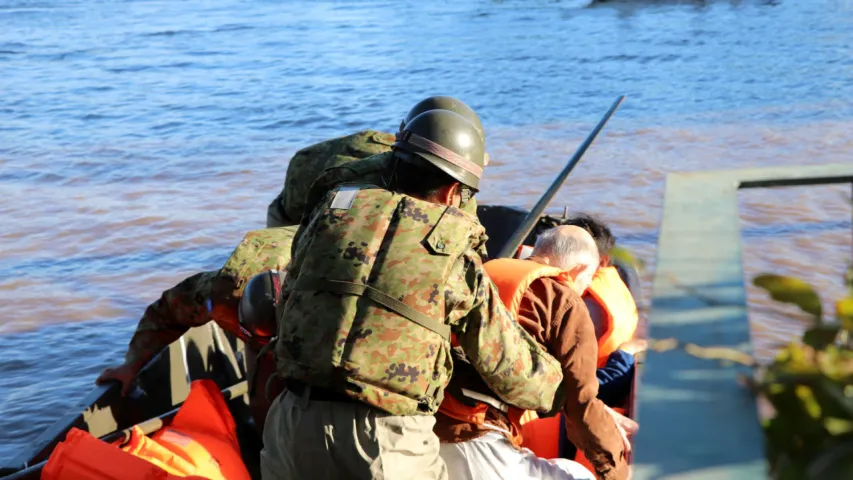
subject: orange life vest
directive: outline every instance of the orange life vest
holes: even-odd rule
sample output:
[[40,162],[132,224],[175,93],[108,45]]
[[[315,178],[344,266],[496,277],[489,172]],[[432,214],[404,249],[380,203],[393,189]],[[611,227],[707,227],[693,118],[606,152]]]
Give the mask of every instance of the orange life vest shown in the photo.
[[153,480],[187,478],[217,480],[251,480],[243,462],[236,434],[236,425],[216,384],[208,379],[192,382],[190,394],[170,424],[147,438],[137,426],[133,428],[129,442],[122,446],[108,444],[79,429],[72,429],[51,455],[40,478],[47,480]]
[[597,270],[590,285],[585,293],[598,303],[605,315],[605,332],[598,340],[598,369],[606,364],[608,357],[624,343],[633,339],[638,325],[639,318],[637,306],[630,291],[620,276],[617,269],[611,265]]
[[[526,260],[510,259],[496,259],[485,263],[484,267],[488,275],[496,285],[501,299],[506,308],[516,317],[524,294],[532,283],[539,278],[547,277],[554,278],[563,283],[572,283],[567,272],[558,268],[549,266]],[[469,406],[455,398],[451,393],[445,392],[444,398],[438,411],[454,419],[478,425],[484,425],[486,413],[489,407],[486,403],[480,403],[475,406]],[[535,412],[530,412],[514,407],[510,407],[506,413],[510,421],[512,431],[510,433],[515,443],[520,445],[522,440],[522,425],[535,416]],[[451,339],[452,345],[457,346],[455,335]]]
[[551,417],[539,418],[536,416],[527,422],[523,423],[522,428],[523,441],[522,446],[529,449],[535,453],[537,457],[548,459],[555,459],[560,457],[560,435],[563,428],[564,418],[562,412],[561,414]]

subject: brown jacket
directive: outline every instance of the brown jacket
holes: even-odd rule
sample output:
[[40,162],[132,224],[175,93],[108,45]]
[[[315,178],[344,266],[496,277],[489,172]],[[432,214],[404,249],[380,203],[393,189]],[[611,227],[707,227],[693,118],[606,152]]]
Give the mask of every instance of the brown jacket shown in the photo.
[[[597,344],[594,328],[587,309],[580,296],[570,288],[550,278],[542,278],[533,282],[524,295],[519,308],[518,321],[532,335],[562,364],[564,377],[565,413],[568,437],[586,456],[594,467],[599,478],[606,480],[621,480],[628,478],[628,467],[621,437],[613,419],[605,410],[603,402],[597,399],[598,381],[596,376]],[[449,418],[439,413],[435,430],[441,441],[464,441],[483,435],[486,431]],[[496,424],[506,428],[505,416],[496,415]]]

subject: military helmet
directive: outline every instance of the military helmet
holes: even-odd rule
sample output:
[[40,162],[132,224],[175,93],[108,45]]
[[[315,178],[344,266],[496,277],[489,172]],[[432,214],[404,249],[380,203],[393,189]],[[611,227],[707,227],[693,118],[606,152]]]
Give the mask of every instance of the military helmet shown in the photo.
[[247,282],[238,306],[238,318],[239,324],[244,333],[263,344],[267,343],[271,337],[275,336],[276,330],[277,315],[276,311],[284,273],[276,270],[269,270],[256,275]]
[[484,167],[484,143],[476,127],[468,120],[453,111],[436,109],[419,114],[410,121],[397,133],[396,141],[393,145],[396,149],[408,152],[427,161],[464,185],[475,190],[479,190],[479,181],[482,176]]
[[466,104],[460,100],[449,96],[433,96],[422,100],[412,107],[402,122],[401,130],[413,119],[422,113],[432,110],[448,110],[458,114],[472,123],[479,133],[482,140],[485,144],[485,135],[481,120],[475,112]]

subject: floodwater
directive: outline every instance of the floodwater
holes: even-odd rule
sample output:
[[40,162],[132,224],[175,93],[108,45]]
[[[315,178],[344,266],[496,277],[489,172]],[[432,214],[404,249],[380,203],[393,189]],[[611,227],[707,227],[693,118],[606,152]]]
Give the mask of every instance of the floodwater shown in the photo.
[[[98,371],[120,359],[138,316],[162,291],[194,272],[218,268],[246,230],[264,226],[266,206],[281,186],[288,159],[298,147],[370,127],[392,132],[412,103],[431,94],[458,96],[481,113],[493,162],[484,181],[481,202],[531,206],[613,100],[622,93],[628,98],[555,199],[554,206],[595,213],[611,223],[620,240],[647,262],[647,279],[652,271],[666,172],[850,162],[853,145],[853,0],[650,2],[630,1],[585,5],[584,1],[317,2],[261,0],[182,1],[120,0],[0,0],[0,303],[0,463],[85,394]],[[841,273],[851,254],[850,188],[842,186],[751,191],[741,195],[746,275],[770,271],[799,275],[819,287],[827,302],[842,294]],[[805,324],[754,290],[749,293],[756,351],[764,359]]]

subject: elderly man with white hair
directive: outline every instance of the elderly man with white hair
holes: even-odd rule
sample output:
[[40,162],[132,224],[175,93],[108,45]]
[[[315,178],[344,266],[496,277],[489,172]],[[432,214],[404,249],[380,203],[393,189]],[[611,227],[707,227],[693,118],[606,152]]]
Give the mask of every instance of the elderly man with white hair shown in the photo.
[[546,460],[537,457],[529,450],[521,448],[521,418],[524,412],[506,403],[482,384],[464,359],[456,359],[453,376],[438,414],[435,431],[442,442],[441,455],[447,466],[450,480],[525,479],[533,478],[622,480],[628,478],[627,451],[628,446],[612,412],[597,397],[597,343],[593,324],[581,296],[590,283],[599,264],[599,254],[594,240],[586,230],[575,226],[560,226],[542,233],[537,240],[532,257],[525,259],[498,259],[485,263],[486,271],[498,288],[502,300],[517,319],[562,365],[564,377],[561,404],[554,407],[563,410],[569,438],[586,456],[595,469],[595,476],[579,464],[566,459]]

